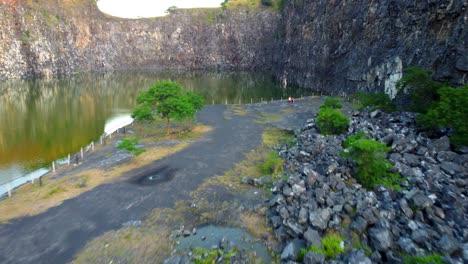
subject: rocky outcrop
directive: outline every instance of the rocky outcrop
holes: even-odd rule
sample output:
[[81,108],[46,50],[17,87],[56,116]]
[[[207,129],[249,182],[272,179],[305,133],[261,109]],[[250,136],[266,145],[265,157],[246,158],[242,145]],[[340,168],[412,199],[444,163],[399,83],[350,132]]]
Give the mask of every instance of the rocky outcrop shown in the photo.
[[112,18],[99,12],[93,0],[73,0],[63,1],[47,0],[40,3],[33,1],[18,1],[14,4],[0,3],[0,79],[67,75],[82,71],[104,71],[150,69],[230,69],[241,70],[252,69],[271,70],[285,86],[293,84],[331,94],[346,94],[357,90],[385,92],[394,96],[396,82],[402,75],[404,67],[416,65],[433,70],[435,79],[457,85],[466,83],[468,71],[468,55],[467,2],[462,0],[430,1],[417,2],[409,0],[367,1],[287,0],[281,13],[266,9],[242,9],[230,10],[214,9],[176,10],[169,17],[134,20]]
[[[274,229],[276,238],[283,243],[283,252],[289,252],[291,245],[302,240],[308,246],[322,247],[321,238],[330,233],[340,234],[345,253],[339,256],[336,263],[402,263],[403,258],[410,256],[422,256],[437,253],[444,257],[446,263],[466,263],[468,259],[466,252],[468,237],[468,202],[467,197],[468,169],[468,154],[452,152],[447,136],[436,139],[430,139],[417,131],[414,125],[414,114],[408,113],[385,114],[377,110],[376,112],[354,112],[347,135],[324,136],[317,133],[314,119],[310,119],[303,129],[296,131],[297,145],[292,147],[282,147],[277,150],[285,161],[285,171],[287,177],[274,183],[272,189],[273,196],[269,200],[270,212],[269,219]],[[358,131],[363,131],[392,148],[389,158],[394,165],[394,170],[405,178],[399,191],[383,186],[376,186],[371,190],[367,190],[355,181],[352,175],[354,164],[338,155],[343,150],[341,146],[344,139]],[[322,263],[323,255],[304,255],[304,263]],[[297,254],[282,255],[283,262],[297,259]]]
[[354,1],[336,1],[322,0],[318,1],[300,0],[287,1],[281,24],[281,50],[276,58],[276,75],[286,84],[294,83],[306,87],[332,94],[343,94],[357,91],[375,91],[393,94],[396,81],[401,78],[404,67],[416,65],[433,70],[435,79],[457,85],[466,83],[468,71],[468,53],[467,2],[462,0],[432,1],[397,0],[377,1],[358,0]]
[[89,0],[59,1],[47,0],[40,3],[21,1],[15,4],[0,4],[0,11],[3,15],[0,19],[0,79],[39,77],[52,77],[68,75],[83,71],[137,70],[142,69],[158,70],[165,69],[232,69],[243,70],[255,68],[267,68],[272,64],[270,55],[273,48],[272,36],[277,29],[279,13],[266,10],[250,10],[240,9],[233,11],[218,9],[176,10],[166,17],[134,20],[109,17],[99,12],[94,2]]

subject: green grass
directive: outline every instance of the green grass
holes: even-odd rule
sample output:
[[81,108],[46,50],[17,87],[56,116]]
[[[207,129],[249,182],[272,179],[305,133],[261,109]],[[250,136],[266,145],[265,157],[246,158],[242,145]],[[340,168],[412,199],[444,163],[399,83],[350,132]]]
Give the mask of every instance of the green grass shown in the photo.
[[437,254],[430,254],[432,255],[420,256],[413,256],[409,255],[404,258],[404,264],[443,264],[444,262],[441,255]]
[[322,248],[318,248],[314,246],[309,247],[311,248],[305,249],[301,249],[300,253],[298,257],[301,261],[303,259],[304,255],[308,252],[313,252],[317,253],[322,254],[324,255],[326,259],[334,259],[339,255],[343,253],[345,249],[341,245],[343,238],[340,236],[336,234],[329,234],[321,239],[322,244]]
[[283,161],[276,152],[277,151],[270,151],[266,156],[263,163],[259,164],[257,168],[258,168],[259,172],[264,175],[267,174],[277,174],[283,171]]

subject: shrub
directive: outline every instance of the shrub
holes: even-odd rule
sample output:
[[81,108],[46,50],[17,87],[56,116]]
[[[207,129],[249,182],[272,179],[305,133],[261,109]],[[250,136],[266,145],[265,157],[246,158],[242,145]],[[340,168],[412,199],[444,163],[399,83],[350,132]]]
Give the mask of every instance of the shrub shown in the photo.
[[129,154],[133,152],[134,154],[134,156],[138,156],[147,150],[141,148],[137,148],[136,145],[137,145],[139,140],[136,138],[125,138],[118,144],[117,148],[126,150]]
[[367,139],[365,133],[359,133],[354,136],[348,137],[342,145],[347,148],[342,152],[342,156],[353,160],[358,164],[355,173],[356,178],[365,188],[373,188],[374,184],[379,184],[397,189],[399,189],[399,184],[401,181],[400,175],[388,171],[393,165],[385,159],[386,153],[391,149],[385,145],[372,139]]
[[342,107],[340,98],[326,97],[328,98],[325,98],[324,102],[321,106],[321,108],[325,108],[326,107],[336,109],[341,109]]
[[439,89],[440,100],[428,112],[417,119],[418,123],[424,128],[431,130],[441,128],[447,128],[453,130],[453,133],[450,138],[452,145],[459,146],[468,145],[468,85],[463,86],[463,87],[455,89],[450,87],[446,87]]
[[338,110],[326,107],[320,109],[317,119],[317,126],[322,134],[326,135],[335,134],[339,134],[345,132],[349,124],[349,119],[343,113]]
[[437,91],[443,86],[439,83],[432,80],[430,76],[431,72],[427,70],[422,69],[418,67],[408,67],[405,74],[397,83],[398,94],[397,94],[400,98],[404,98],[406,93],[410,100],[407,105],[403,106],[407,110],[416,112],[421,113],[426,113],[435,103],[439,98]]
[[396,111],[396,106],[391,100],[388,95],[387,95],[383,93],[374,93],[368,94],[361,92],[359,92],[353,95],[353,99],[359,100],[358,101],[358,109],[362,109],[363,108],[368,107],[373,110],[379,109],[385,112],[391,112]]

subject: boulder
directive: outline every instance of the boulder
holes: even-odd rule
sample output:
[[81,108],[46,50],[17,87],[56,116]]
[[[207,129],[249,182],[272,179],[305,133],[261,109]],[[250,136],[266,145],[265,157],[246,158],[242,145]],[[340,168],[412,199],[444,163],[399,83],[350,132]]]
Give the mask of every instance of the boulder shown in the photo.
[[391,233],[388,229],[378,228],[372,228],[370,229],[369,230],[369,236],[371,241],[371,245],[376,249],[380,251],[385,251],[393,246],[393,241]]
[[283,250],[280,257],[282,261],[291,260],[297,260],[297,257],[300,252],[301,249],[306,247],[305,241],[304,240],[296,239],[287,244],[285,248]]
[[328,225],[328,221],[330,220],[332,214],[332,210],[330,208],[327,208],[323,209],[319,209],[310,213],[309,218],[311,225],[321,230],[325,230],[326,229]]
[[324,263],[325,259],[325,256],[322,254],[314,252],[308,251],[304,256],[303,263],[306,264],[320,264]]
[[372,261],[366,256],[364,251],[361,249],[352,249],[348,251],[344,257],[344,261],[345,263],[360,264],[372,264]]
[[320,248],[322,247],[321,238],[317,230],[310,228],[308,228],[306,232],[303,235],[307,245],[307,248],[311,247],[309,246],[314,246],[318,248]]

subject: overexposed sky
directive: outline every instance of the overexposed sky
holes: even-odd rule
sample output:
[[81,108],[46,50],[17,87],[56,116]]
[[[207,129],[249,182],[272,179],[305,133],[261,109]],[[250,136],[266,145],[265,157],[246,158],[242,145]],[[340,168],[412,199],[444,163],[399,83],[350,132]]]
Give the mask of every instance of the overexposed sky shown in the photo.
[[118,17],[131,18],[137,18],[161,16],[166,15],[165,11],[171,6],[175,6],[179,8],[198,8],[219,7],[224,0],[153,0],[98,0],[97,5],[101,11],[110,15]]

